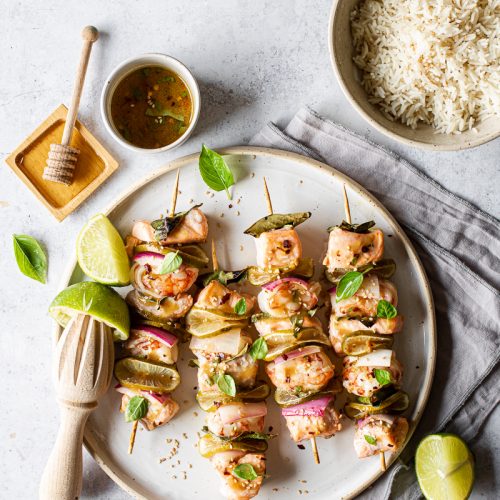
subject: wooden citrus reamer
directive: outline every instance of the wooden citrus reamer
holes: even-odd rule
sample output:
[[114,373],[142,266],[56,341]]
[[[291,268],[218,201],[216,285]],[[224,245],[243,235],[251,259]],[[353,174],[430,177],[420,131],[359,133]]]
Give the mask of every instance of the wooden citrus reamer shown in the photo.
[[54,361],[54,376],[61,417],[61,422],[55,445],[47,463],[42,477],[39,491],[41,500],[73,500],[79,497],[82,484],[82,444],[85,424],[91,412],[97,407],[99,398],[104,395],[110,385],[113,373],[114,346],[110,327],[89,315],[77,314],[66,326],[57,344]]
[[[267,184],[266,178],[264,176],[263,180],[264,184],[264,189],[268,210],[268,215],[272,215],[273,213],[273,209],[271,200]],[[315,462],[317,464],[321,463],[320,462],[319,454],[315,437],[311,437],[310,440],[311,445]]]
[[[179,180],[180,175],[180,171],[178,168],[177,172],[173,190],[172,194],[171,203],[169,214],[170,217],[173,217],[175,214],[176,203],[178,194]],[[135,442],[138,424],[138,420],[135,420],[132,428],[129,440],[128,454],[132,454]]]
[[43,175],[43,179],[68,185],[72,182],[74,171],[80,150],[71,146],[71,138],[76,120],[87,68],[93,43],[98,39],[99,33],[95,27],[91,26],[86,26],[82,32],[82,37],[84,41],[77,73],[71,102],[67,114],[61,142],[60,144],[51,144],[47,162]]
[[[343,184],[343,188],[344,208],[345,210],[346,222],[350,224],[352,223],[350,211],[349,202],[346,190],[345,184]],[[379,457],[380,455],[380,467],[382,471],[386,471],[386,466],[385,455],[383,451],[381,451]]]

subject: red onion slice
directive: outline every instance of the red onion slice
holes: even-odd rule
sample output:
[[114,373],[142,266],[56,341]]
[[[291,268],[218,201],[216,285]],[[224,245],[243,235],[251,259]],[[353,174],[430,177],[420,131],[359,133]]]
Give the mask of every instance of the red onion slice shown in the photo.
[[321,352],[321,347],[314,345],[303,347],[293,351],[289,352],[277,357],[273,362],[277,365],[304,356],[316,353]]
[[157,271],[161,265],[165,257],[165,255],[159,253],[149,252],[142,252],[138,253],[133,257],[133,261],[143,266],[147,264],[152,267],[153,271]]
[[288,282],[296,283],[301,285],[305,287],[306,288],[308,287],[308,283],[306,281],[299,278],[291,277],[287,278],[285,278],[279,279],[264,285],[263,286],[262,288],[268,291],[272,291],[282,284]]
[[328,405],[334,400],[334,396],[323,396],[323,397],[303,403],[298,405],[287,407],[282,409],[282,416],[323,416]]
[[138,335],[146,335],[154,338],[168,347],[172,348],[178,341],[177,337],[173,334],[163,329],[156,327],[148,325],[141,325],[138,327],[132,329],[132,332],[137,332]]
[[224,425],[236,422],[244,419],[262,417],[267,414],[267,407],[265,402],[260,402],[256,403],[232,403],[219,407],[217,410],[221,421]]

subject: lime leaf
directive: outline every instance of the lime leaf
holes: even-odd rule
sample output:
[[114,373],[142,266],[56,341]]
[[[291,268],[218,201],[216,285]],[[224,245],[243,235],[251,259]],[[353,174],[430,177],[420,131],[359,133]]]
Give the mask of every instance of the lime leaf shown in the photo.
[[209,149],[203,144],[199,159],[199,168],[201,176],[207,186],[216,191],[220,191],[225,190],[229,199],[231,198],[228,188],[235,184],[233,175],[229,167],[226,163],[223,157],[214,151]]
[[363,282],[363,273],[356,271],[350,271],[343,276],[340,280],[337,286],[336,293],[336,302],[352,297],[359,289]]
[[144,397],[138,396],[133,396],[129,401],[126,408],[125,414],[125,418],[126,422],[136,421],[142,418],[147,414],[148,408],[148,401]]
[[242,298],[238,300],[234,307],[234,311],[239,315],[243,315],[245,314],[247,309],[246,300],[243,298]]
[[266,342],[264,338],[263,337],[259,337],[258,339],[254,341],[250,349],[250,354],[251,356],[254,360],[263,359],[265,358],[268,352],[268,347]]
[[222,392],[232,397],[236,396],[236,387],[235,382],[232,376],[225,374],[219,374],[216,378],[217,385]]
[[182,262],[182,258],[179,254],[179,251],[169,253],[165,256],[159,271],[159,274],[166,274],[171,273],[177,270],[181,266]]
[[47,267],[47,258],[42,248],[36,239],[28,235],[18,235],[14,234],[13,237],[14,252],[17,264],[20,270],[25,276],[38,281],[44,284],[46,283]]
[[391,373],[387,370],[383,369],[379,369],[375,368],[374,370],[374,374],[377,381],[381,386],[387,385],[391,383],[392,381]]
[[251,464],[243,463],[236,466],[233,470],[232,475],[240,479],[251,481],[255,480],[258,476],[254,468]]
[[392,319],[396,317],[398,313],[397,314],[397,309],[389,302],[383,299],[378,301],[377,308],[377,315],[379,318],[388,319]]

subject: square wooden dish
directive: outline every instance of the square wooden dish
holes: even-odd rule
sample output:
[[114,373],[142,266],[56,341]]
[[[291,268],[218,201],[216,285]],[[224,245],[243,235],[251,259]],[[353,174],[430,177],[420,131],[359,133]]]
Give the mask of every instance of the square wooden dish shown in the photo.
[[68,186],[62,184],[44,180],[42,176],[51,143],[60,143],[67,113],[67,107],[61,104],[47,119],[10,154],[6,161],[16,174],[49,210],[57,220],[61,221],[72,212],[112,174],[118,167],[118,163],[86,127],[77,120],[70,145],[81,150],[79,155],[72,184]]

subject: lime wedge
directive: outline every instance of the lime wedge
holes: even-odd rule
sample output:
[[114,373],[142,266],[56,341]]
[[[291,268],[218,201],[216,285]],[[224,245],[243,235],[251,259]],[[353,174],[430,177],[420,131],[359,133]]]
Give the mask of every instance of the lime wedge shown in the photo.
[[130,324],[128,308],[123,298],[113,289],[101,284],[93,282],[82,282],[70,286],[58,294],[49,307],[49,315],[53,318],[64,328],[71,318],[79,313],[86,313],[100,320],[114,329],[113,335],[115,341],[128,339]]
[[457,436],[452,434],[436,434],[428,436],[421,441],[416,452],[416,472],[420,487],[425,497],[431,500],[466,500],[471,492],[474,480],[474,464],[472,455],[465,442]]
[[123,241],[119,233],[106,216],[99,214],[89,220],[83,228],[77,238],[77,257],[79,265],[85,274],[97,282],[114,286],[124,286],[129,284],[129,262]]

